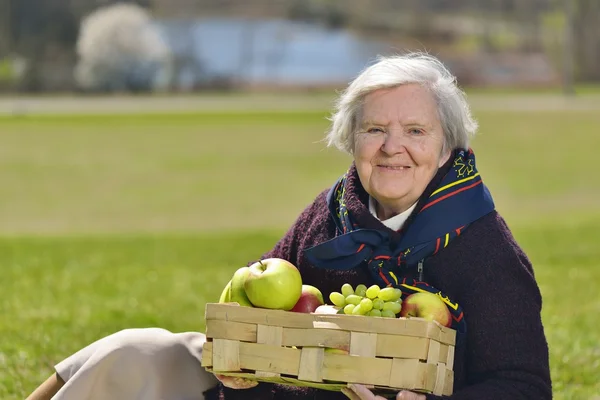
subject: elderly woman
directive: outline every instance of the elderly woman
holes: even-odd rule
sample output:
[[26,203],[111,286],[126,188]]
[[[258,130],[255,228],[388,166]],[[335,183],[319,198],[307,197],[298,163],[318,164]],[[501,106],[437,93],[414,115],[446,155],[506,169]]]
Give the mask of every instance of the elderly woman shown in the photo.
[[[339,99],[327,143],[353,155],[354,162],[338,181],[318,195],[274,248],[262,256],[288,259],[300,269],[304,283],[317,286],[326,296],[344,283],[361,284],[399,285],[404,282],[425,285],[441,291],[460,307],[454,311],[454,326],[459,332],[455,361],[454,394],[447,399],[552,399],[547,343],[540,315],[542,300],[530,262],[498,212],[476,166],[470,142],[477,128],[465,99],[448,70],[434,57],[417,53],[381,59],[361,73],[349,86]],[[31,399],[49,398],[56,391],[58,400],[91,398],[154,399],[325,399],[381,399],[362,385],[351,385],[340,393],[219,377],[220,383],[203,370],[199,363],[204,336],[199,333],[175,334],[157,329],[126,330],[102,339],[68,358],[56,367],[57,373],[32,395]],[[413,400],[442,399],[438,396],[401,391],[395,398]]]

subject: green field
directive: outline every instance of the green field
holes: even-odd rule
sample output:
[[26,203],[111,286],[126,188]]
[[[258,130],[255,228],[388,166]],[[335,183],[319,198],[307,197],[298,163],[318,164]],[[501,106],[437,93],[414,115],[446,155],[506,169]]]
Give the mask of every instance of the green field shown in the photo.
[[[204,303],[214,301],[234,270],[268,250],[307,204],[346,169],[349,158],[319,143],[327,127],[326,112],[284,112],[224,113],[216,112],[194,114],[16,117],[0,118],[0,271],[0,399],[21,399],[52,372],[52,365],[89,342],[123,328],[157,326],[175,331],[202,330]],[[543,315],[550,346],[555,399],[589,399],[600,394],[600,339],[596,319],[600,309],[597,287],[600,283],[600,189],[597,176],[597,155],[600,112],[596,109],[513,112],[487,109],[474,112],[483,133],[473,143],[482,175],[496,199],[496,205],[533,261],[544,298]]]

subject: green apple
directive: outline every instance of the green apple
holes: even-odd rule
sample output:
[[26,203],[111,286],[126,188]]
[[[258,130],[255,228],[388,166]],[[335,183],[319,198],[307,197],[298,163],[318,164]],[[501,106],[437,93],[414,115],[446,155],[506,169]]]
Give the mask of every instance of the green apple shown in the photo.
[[249,267],[242,267],[237,270],[234,274],[231,281],[231,290],[230,301],[239,303],[242,306],[253,307],[253,303],[249,299],[244,288],[245,283],[247,279],[251,272]]
[[231,280],[230,280],[223,290],[221,294],[219,299],[219,303],[226,303],[231,301]]
[[417,292],[406,297],[402,303],[400,317],[419,317],[431,321],[435,320],[443,326],[450,327],[452,322],[451,314],[448,308],[438,295],[428,292]]
[[278,258],[271,258],[259,261],[249,266],[250,272],[246,278],[244,288],[249,300],[254,306],[264,308],[285,310],[288,311],[292,309],[299,299],[302,291],[302,281],[301,276],[297,268],[291,263],[285,260]]

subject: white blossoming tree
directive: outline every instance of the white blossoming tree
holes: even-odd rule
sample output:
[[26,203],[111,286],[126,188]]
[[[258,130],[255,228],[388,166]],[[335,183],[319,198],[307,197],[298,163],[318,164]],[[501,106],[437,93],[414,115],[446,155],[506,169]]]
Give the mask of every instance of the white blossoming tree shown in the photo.
[[148,12],[138,5],[120,3],[98,9],[83,19],[76,47],[78,63],[75,69],[75,78],[78,85],[84,90],[101,91],[141,91],[165,89],[169,84],[172,72],[172,56],[169,46],[161,36],[159,31]]

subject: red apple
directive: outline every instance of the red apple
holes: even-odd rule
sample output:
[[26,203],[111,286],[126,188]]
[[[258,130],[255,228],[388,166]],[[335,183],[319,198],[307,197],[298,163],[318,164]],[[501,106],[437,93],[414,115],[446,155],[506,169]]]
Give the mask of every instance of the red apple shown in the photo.
[[423,318],[430,321],[436,321],[446,327],[450,327],[452,322],[451,314],[446,305],[437,294],[426,292],[419,292],[410,295],[405,298],[402,303],[402,308],[400,313],[400,317],[416,317]]
[[295,312],[305,313],[309,313],[313,312],[320,306],[324,304],[322,293],[316,287],[309,285],[302,285],[302,289],[300,297],[298,301],[290,311]]

